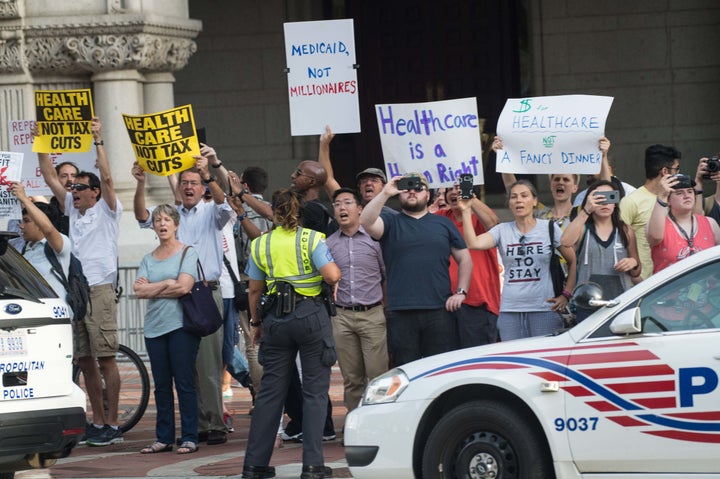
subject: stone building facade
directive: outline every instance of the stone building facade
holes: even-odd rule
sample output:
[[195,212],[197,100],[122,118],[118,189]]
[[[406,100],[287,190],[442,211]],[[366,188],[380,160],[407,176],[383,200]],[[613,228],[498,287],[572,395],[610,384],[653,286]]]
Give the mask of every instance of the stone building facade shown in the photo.
[[[191,102],[198,125],[206,127],[208,139],[231,169],[239,170],[251,164],[266,168],[272,176],[268,192],[288,184],[288,175],[299,160],[316,158],[317,138],[290,136],[282,22],[354,17],[355,21],[363,134],[339,136],[332,145],[341,184],[352,184],[354,171],[383,164],[372,109],[375,103],[419,101],[475,96],[489,134],[507,97],[582,93],[614,96],[615,100],[607,124],[620,177],[634,184],[643,183],[642,151],[651,143],[675,144],[684,153],[684,172],[693,171],[698,157],[720,151],[720,55],[714,45],[720,44],[720,4],[714,0],[663,0],[622,2],[615,0],[395,0],[126,0],[0,0],[0,146],[7,147],[7,120],[33,117],[33,90],[93,87],[96,111],[103,120],[113,171],[125,209],[121,243],[121,264],[134,264],[153,242],[152,234],[140,233],[131,218],[133,182],[129,174],[132,152],[119,113],[148,113]],[[153,179],[148,201],[169,201],[163,178]],[[486,171],[489,191],[499,181]],[[488,199],[501,207],[501,194]],[[538,178],[542,190],[547,180]]]

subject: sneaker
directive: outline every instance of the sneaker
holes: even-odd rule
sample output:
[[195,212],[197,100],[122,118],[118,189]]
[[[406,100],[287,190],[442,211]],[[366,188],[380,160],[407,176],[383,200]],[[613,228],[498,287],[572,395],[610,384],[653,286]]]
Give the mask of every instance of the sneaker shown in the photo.
[[122,431],[118,428],[114,428],[106,424],[99,432],[86,439],[86,444],[90,446],[104,446],[124,442]]
[[223,414],[223,421],[228,431],[229,432],[233,432],[235,431],[233,427],[233,419],[232,415],[227,412]]
[[222,396],[224,400],[228,400],[232,399],[233,395],[233,392],[231,388],[229,388],[227,389],[222,391]]
[[331,441],[335,439],[336,439],[336,434],[334,433],[326,435],[325,434],[322,436],[322,440],[325,441]]
[[86,444],[87,438],[94,433],[93,429],[99,431],[103,428],[95,428],[92,423],[88,422],[86,422],[85,431],[81,439],[78,444],[82,445]]
[[298,433],[293,435],[288,435],[284,430],[281,434],[281,438],[285,441],[294,441],[298,442],[302,441],[302,437],[303,433],[301,432]]

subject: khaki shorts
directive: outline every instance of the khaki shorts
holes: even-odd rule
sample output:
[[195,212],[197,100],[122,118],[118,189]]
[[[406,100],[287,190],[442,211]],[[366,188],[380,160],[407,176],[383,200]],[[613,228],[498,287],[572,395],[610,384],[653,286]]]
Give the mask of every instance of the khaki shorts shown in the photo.
[[117,353],[119,344],[118,337],[117,308],[114,286],[110,283],[90,287],[90,300],[92,306],[88,308],[88,312],[83,319],[74,323],[75,331],[75,358],[90,356],[96,358],[101,357],[113,356]]

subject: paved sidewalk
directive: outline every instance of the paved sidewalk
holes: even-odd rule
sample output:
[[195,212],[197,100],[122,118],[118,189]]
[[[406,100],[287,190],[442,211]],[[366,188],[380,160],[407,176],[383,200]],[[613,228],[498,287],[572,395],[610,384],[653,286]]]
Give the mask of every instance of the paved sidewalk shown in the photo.
[[[249,390],[234,386],[232,399],[225,403],[233,415],[235,432],[228,434],[228,443],[211,446],[201,443],[198,452],[188,455],[179,455],[174,452],[141,455],[138,450],[154,441],[155,408],[152,396],[148,409],[139,424],[125,434],[123,443],[102,447],[78,446],[68,458],[60,460],[51,468],[20,472],[15,475],[17,479],[63,478],[138,478],[142,477],[193,478],[206,477],[210,478],[240,476],[251,417],[247,414],[251,404]],[[333,410],[337,439],[324,443],[325,464],[333,468],[333,477],[351,477],[344,456],[344,450],[341,444],[343,423],[346,411],[342,403],[342,380],[337,364],[333,369],[330,394],[334,406]],[[296,478],[300,476],[302,461],[302,444],[285,442],[281,448],[275,450],[271,462],[276,468],[278,478]]]

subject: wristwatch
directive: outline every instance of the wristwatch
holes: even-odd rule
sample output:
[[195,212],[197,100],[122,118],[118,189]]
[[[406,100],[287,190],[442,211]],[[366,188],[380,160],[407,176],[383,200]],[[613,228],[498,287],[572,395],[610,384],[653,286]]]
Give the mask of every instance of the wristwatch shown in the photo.
[[222,161],[218,160],[219,161],[216,164],[210,165],[212,168],[219,168],[223,165]]
[[202,182],[205,185],[209,185],[209,183],[216,181],[216,177],[211,175],[208,179],[203,179]]
[[262,321],[253,321],[252,318],[249,322],[249,325],[253,327],[258,327],[262,325]]
[[467,292],[463,289],[462,288],[458,288],[455,292],[455,294],[461,294],[467,296]]

